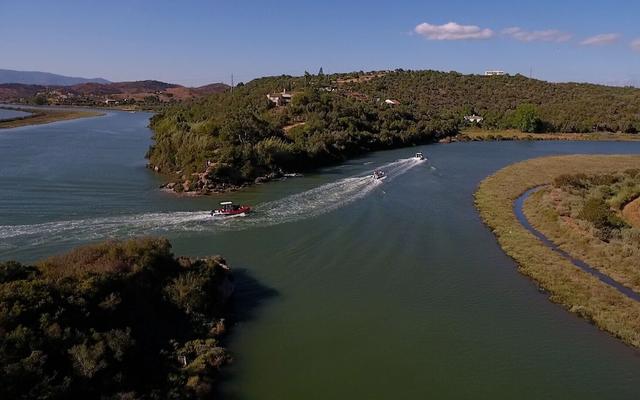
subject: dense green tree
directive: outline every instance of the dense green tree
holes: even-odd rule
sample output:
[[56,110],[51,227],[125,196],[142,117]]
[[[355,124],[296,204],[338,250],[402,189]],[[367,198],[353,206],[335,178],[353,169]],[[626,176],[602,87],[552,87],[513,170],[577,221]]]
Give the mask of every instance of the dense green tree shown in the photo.
[[526,103],[524,104],[520,104],[516,109],[514,115],[514,125],[523,132],[530,133],[535,133],[543,131],[543,123],[538,114],[537,108],[532,104]]
[[34,97],[34,101],[33,99],[35,105],[47,105],[48,103],[46,96],[42,95],[38,95]]
[[148,238],[121,242],[112,242],[88,246],[41,262],[34,266],[27,266],[14,262],[0,263],[0,399],[67,399],[71,398],[96,399],[186,399],[209,396],[219,367],[229,359],[217,338],[224,331],[221,318],[230,289],[229,274],[221,259],[190,260],[173,258],[167,240]]

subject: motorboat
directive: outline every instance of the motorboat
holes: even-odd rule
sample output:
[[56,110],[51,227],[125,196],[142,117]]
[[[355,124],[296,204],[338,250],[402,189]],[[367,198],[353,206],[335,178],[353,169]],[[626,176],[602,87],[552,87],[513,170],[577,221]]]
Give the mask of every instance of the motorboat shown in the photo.
[[386,175],[383,170],[377,169],[373,172],[372,178],[373,177],[374,180],[380,180],[386,178]]
[[415,154],[415,158],[419,160],[424,160],[426,159],[422,152],[419,152]]
[[211,211],[211,216],[225,217],[228,216],[243,216],[251,211],[251,207],[246,205],[237,205],[230,201],[220,202],[220,208]]

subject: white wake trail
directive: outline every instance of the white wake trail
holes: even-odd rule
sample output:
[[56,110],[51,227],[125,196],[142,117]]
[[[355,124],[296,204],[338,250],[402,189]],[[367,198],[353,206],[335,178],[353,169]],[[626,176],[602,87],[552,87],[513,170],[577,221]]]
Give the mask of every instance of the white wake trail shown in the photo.
[[40,224],[0,226],[0,250],[57,241],[83,241],[173,232],[241,230],[253,227],[270,226],[318,216],[330,212],[364,197],[377,187],[396,178],[422,162],[412,158],[400,160],[381,166],[387,177],[383,180],[373,180],[370,172],[364,175],[345,178],[310,190],[258,205],[251,214],[244,218],[216,219],[211,217],[209,211],[151,213],[48,222]]

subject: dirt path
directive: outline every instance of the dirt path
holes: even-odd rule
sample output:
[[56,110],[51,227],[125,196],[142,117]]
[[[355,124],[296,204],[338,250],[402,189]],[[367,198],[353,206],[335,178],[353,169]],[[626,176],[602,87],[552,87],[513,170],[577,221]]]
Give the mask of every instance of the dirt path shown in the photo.
[[301,126],[305,124],[307,122],[298,122],[293,124],[285,126],[282,128],[285,133],[287,133],[292,129],[298,126]]

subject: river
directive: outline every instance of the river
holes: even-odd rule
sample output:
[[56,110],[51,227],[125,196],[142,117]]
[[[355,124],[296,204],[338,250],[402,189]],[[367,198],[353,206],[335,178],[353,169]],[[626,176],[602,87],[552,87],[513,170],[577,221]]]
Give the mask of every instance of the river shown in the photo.
[[[638,153],[640,143],[590,142],[493,142],[434,145],[380,152],[302,177],[253,187],[245,191],[219,197],[181,198],[156,190],[161,180],[145,167],[144,155],[150,142],[147,113],[108,112],[106,116],[0,131],[0,259],[30,261],[91,241],[142,234],[161,234],[171,238],[176,254],[194,255],[223,254],[235,271],[238,290],[235,308],[241,320],[233,327],[229,347],[236,361],[226,371],[222,392],[230,399],[481,399],[636,399],[640,390],[640,354],[551,302],[526,278],[518,273],[512,260],[503,253],[491,232],[483,225],[473,205],[473,193],[481,179],[514,161],[546,155],[573,153]],[[213,223],[206,213],[220,201],[229,199],[258,206],[256,215]],[[389,177],[378,184],[366,177],[376,166],[387,170]],[[406,159],[417,151],[423,151],[431,162],[421,163]]]

